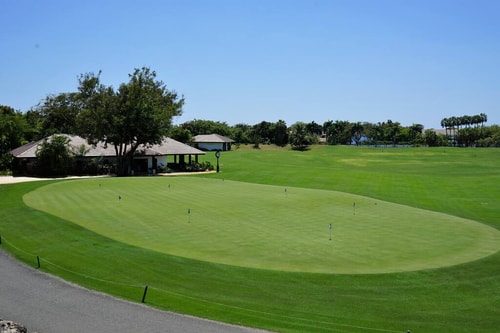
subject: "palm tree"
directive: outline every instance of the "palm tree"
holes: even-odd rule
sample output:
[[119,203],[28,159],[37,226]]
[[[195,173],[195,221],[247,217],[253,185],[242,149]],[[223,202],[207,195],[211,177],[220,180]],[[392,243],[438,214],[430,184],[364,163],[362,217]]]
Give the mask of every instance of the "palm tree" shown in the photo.
[[445,136],[448,136],[448,132],[449,122],[448,118],[443,118],[441,121],[441,127],[445,128]]
[[288,128],[285,121],[283,120],[278,120],[278,122],[273,125],[274,138],[274,143],[279,146],[284,146],[287,144],[288,140]]
[[478,126],[482,121],[482,117],[479,115],[476,115],[472,116],[472,123],[476,126],[474,127],[478,127]]
[[297,122],[291,126],[290,129],[289,137],[290,143],[293,149],[299,150],[303,150],[307,149],[308,145],[310,144],[310,140],[308,136],[306,125],[305,123],[301,122]]
[[487,115],[485,113],[481,113],[479,116],[481,117],[481,125],[484,126],[484,123],[488,122],[487,121]]
[[485,113],[481,113],[479,116],[481,121],[481,133],[482,133],[484,125],[485,122],[486,124],[487,120],[487,115]]
[[465,115],[461,117],[462,126],[463,125],[465,125],[468,129],[472,123],[472,117],[468,115]]
[[421,124],[412,124],[409,128],[410,139],[415,143],[416,139],[420,136],[422,135],[422,130],[423,132],[424,126]]
[[450,134],[452,142],[453,146],[454,145],[456,136],[456,128],[458,127],[459,121],[457,117],[453,116],[449,118],[450,122],[450,124],[449,124],[451,127]]

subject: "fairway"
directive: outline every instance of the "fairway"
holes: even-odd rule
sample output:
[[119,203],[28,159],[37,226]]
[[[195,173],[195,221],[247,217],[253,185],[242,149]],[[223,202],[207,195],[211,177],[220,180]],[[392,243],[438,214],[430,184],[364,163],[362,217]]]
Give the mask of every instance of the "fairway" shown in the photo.
[[365,274],[412,271],[456,265],[482,258],[500,251],[500,232],[489,226],[466,219],[361,196],[327,190],[253,184],[228,180],[192,177],[139,177],[135,178],[111,178],[57,182],[39,188],[25,195],[24,200],[28,206],[64,219],[116,241],[167,254],[204,261],[236,266],[294,272],[350,274]]
[[[280,147],[264,147],[258,150],[244,147],[221,155],[219,173],[195,176],[104,178],[31,182],[0,186],[0,247],[29,265],[37,267],[40,259],[41,270],[83,286],[140,303],[145,287],[149,287],[146,303],[151,307],[242,325],[289,333],[317,332],[419,332],[496,333],[500,324],[500,238],[499,151],[495,149],[420,148],[405,149],[364,147],[314,146],[302,152]],[[208,154],[203,158],[215,165],[215,154]]]

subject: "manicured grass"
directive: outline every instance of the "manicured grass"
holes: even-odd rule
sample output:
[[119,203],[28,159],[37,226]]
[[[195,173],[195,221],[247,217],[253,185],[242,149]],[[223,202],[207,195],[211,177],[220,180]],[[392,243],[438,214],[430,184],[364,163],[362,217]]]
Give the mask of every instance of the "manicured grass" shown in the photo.
[[170,178],[149,177],[145,178],[120,178],[85,180],[62,182],[47,185],[25,195],[23,200],[31,207],[59,217],[117,241],[160,252],[200,260],[246,267],[286,271],[329,273],[383,273],[449,266],[482,258],[500,250],[500,232],[483,224],[451,216],[349,194],[332,191],[264,185],[190,177]]
[[[267,150],[265,145],[259,150],[246,148],[221,154],[221,173],[215,177],[255,183],[333,190],[356,194],[471,219],[498,227],[500,220],[500,192],[498,188],[500,181],[499,163],[500,159],[500,150],[494,149],[454,148],[385,148],[313,146],[311,150],[303,152],[286,149],[277,149]],[[215,158],[209,153],[206,158],[215,163]]]
[[[0,186],[0,231],[2,247],[34,266],[36,254],[40,256],[43,269],[80,284],[140,302],[144,285],[150,286],[147,303],[153,306],[225,321],[286,332],[405,332],[408,328],[414,332],[497,332],[500,322],[500,253],[496,253],[478,260],[449,267],[392,273],[368,274],[309,273],[250,268],[191,259],[125,243],[100,234],[57,216],[36,210],[25,205],[22,196],[48,184],[56,187],[70,182],[39,182]],[[381,200],[481,222],[498,230],[500,223],[499,171],[500,151],[492,149],[382,149],[343,147],[314,147],[311,151],[299,152],[277,149],[270,151],[239,150],[221,154],[221,174],[200,177],[218,181],[217,186],[230,184],[229,180],[258,184],[276,185],[281,199],[285,188],[291,189],[289,196],[298,188],[330,191],[335,190],[364,196],[368,203]],[[182,224],[202,223],[197,218],[207,215],[192,206],[191,221]],[[126,204],[130,194],[125,194],[119,204]],[[360,209],[356,216],[364,214],[359,200]],[[398,220],[405,224],[406,215]],[[216,162],[210,153],[206,158]],[[119,202],[115,192],[113,201]],[[349,210],[352,197],[348,197]],[[443,244],[453,244],[450,239]]]

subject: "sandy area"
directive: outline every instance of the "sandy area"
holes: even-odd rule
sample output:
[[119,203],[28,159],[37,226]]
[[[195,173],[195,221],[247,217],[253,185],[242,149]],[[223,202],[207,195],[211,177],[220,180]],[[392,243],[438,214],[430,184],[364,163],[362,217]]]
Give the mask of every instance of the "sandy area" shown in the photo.
[[[22,182],[37,181],[45,180],[66,179],[92,178],[101,177],[110,177],[105,175],[103,176],[71,176],[60,178],[46,178],[30,177],[26,177],[0,176],[0,184],[9,184]],[[215,171],[207,171],[205,172],[187,172],[167,173],[163,173],[157,175],[159,176],[168,176],[189,175],[204,174],[215,173]]]
[[[4,176],[0,176],[0,185],[3,184],[9,184],[22,182],[37,181],[47,180],[64,179],[68,179],[87,178],[91,178],[91,176],[86,176],[79,177],[73,176],[61,178],[48,178],[28,177],[22,177]],[[108,177],[106,176],[98,176],[101,177]]]

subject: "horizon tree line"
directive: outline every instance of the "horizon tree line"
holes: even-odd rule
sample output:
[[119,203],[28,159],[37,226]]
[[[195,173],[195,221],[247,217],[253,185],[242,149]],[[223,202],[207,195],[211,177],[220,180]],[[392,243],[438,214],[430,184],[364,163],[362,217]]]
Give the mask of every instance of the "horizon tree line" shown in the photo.
[[[235,140],[237,144],[251,144],[256,148],[263,144],[274,144],[280,146],[290,145],[293,149],[304,150],[310,145],[321,143],[332,145],[406,145],[445,146],[452,145],[490,147],[500,147],[500,129],[498,125],[486,127],[487,115],[482,113],[477,115],[443,118],[441,124],[445,129],[445,136],[418,124],[403,126],[398,122],[390,120],[376,123],[327,120],[322,125],[314,121],[308,122],[296,122],[289,127],[283,119],[276,122],[262,121],[253,125],[241,123],[231,126],[225,122],[195,119],[178,125],[172,125],[167,117],[162,130],[158,128],[162,134],[189,145],[197,134],[219,134]],[[0,106],[0,129],[2,133],[0,140],[0,170],[9,170],[12,159],[9,155],[9,151],[23,144],[43,138],[53,134],[75,134],[90,138],[88,134],[83,133],[83,119],[87,119],[87,130],[92,130],[94,141],[98,138],[103,138],[106,130],[103,125],[109,126],[110,120],[119,116],[124,120],[131,111],[115,111],[104,113],[105,104],[100,105],[100,113],[90,113],[87,103],[109,103],[117,92],[111,91],[109,87],[99,85],[99,76],[91,75],[81,78],[80,85],[89,84],[88,90],[95,95],[83,104],[76,93],[68,93],[47,96],[45,100],[36,107],[25,113],[21,113],[8,106]],[[130,150],[117,151],[123,156],[123,173],[126,173],[127,158],[131,156]],[[179,99],[175,96],[179,103],[174,106],[173,114],[179,114],[184,99]],[[98,126],[90,121],[97,121],[96,117],[104,115],[109,119]],[[154,76],[149,72],[150,83],[154,84]],[[160,81],[156,86],[164,89]],[[125,91],[124,84],[121,91]],[[141,124],[150,123],[146,121]]]
[[122,174],[127,174],[131,157],[138,146],[142,144],[153,144],[167,136],[189,145],[197,134],[218,134],[229,137],[239,144],[253,144],[256,149],[262,144],[289,145],[294,149],[305,149],[312,144],[322,143],[332,145],[416,145],[437,146],[458,145],[465,146],[500,147],[500,127],[496,125],[486,127],[487,115],[483,113],[471,116],[454,116],[442,119],[441,125],[445,130],[444,136],[418,123],[403,127],[399,122],[390,120],[375,123],[365,122],[352,122],[341,120],[328,120],[320,124],[313,121],[308,123],[300,121],[288,126],[284,120],[274,122],[262,121],[253,125],[242,123],[230,126],[225,122],[195,119],[179,125],[172,125],[172,118],[181,115],[185,99],[174,91],[168,90],[162,81],[157,80],[155,72],[144,66],[129,74],[130,82],[122,83],[117,90],[100,82],[101,71],[96,75],[92,73],[83,74],[79,76],[77,91],[73,92],[49,95],[36,106],[25,112],[16,111],[12,107],[0,104],[0,170],[9,170],[12,162],[11,150],[23,144],[41,139],[54,134],[66,134],[79,135],[87,139],[89,143],[103,141],[114,146],[120,163],[119,169]]
[[[275,144],[279,146],[290,144],[292,148],[303,149],[311,144],[323,143],[333,145],[399,145],[447,146],[452,144],[449,133],[441,134],[432,129],[426,129],[420,124],[413,124],[409,126],[403,126],[398,122],[390,120],[376,123],[362,122],[334,121],[330,120],[325,122],[321,125],[313,121],[309,123],[297,122],[288,127],[285,121],[281,120],[275,123],[263,121],[254,125],[242,124],[242,123],[230,126],[225,122],[195,119],[173,127],[169,134],[172,138],[189,144],[194,136],[201,134],[220,134],[231,138],[239,144],[252,144],[257,148],[261,144]],[[484,121],[481,125],[481,132],[471,127],[457,129],[456,139],[458,144],[465,146],[474,145],[484,147],[500,146],[500,139],[497,134],[499,126],[484,127],[485,117],[482,117]]]

